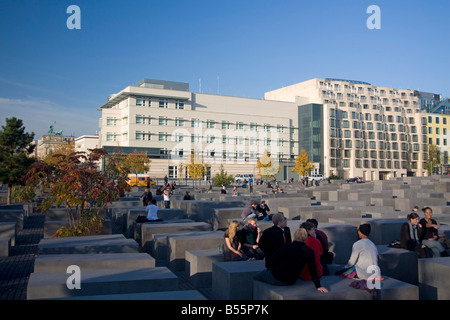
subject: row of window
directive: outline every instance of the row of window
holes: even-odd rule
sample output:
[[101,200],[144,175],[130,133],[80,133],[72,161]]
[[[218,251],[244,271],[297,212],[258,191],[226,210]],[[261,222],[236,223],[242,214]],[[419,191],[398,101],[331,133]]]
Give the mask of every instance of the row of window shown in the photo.
[[340,165],[345,168],[350,168],[352,162],[354,167],[358,168],[373,169],[407,169],[409,168],[414,169],[418,169],[418,163],[414,161],[410,162],[406,161],[401,161],[369,160],[361,160],[357,159],[353,161],[349,159],[345,159],[341,161],[336,159],[331,159],[330,164],[331,167],[336,168]]
[[[209,120],[203,121],[198,119],[194,119],[188,120],[181,118],[174,118],[175,126],[179,127],[183,127],[187,125],[194,128],[197,127],[201,127],[202,123],[206,123],[206,128],[214,128],[229,129],[244,130],[247,125],[250,131],[256,131],[260,128],[262,128],[264,132],[271,132],[272,129],[276,129],[276,132],[281,133],[285,132],[286,127],[281,125],[260,124],[254,123],[246,124],[242,122],[234,122],[224,121],[220,122],[213,120]],[[169,118],[162,116],[158,118],[153,118],[149,116],[143,115],[135,115],[135,124],[152,124],[152,119],[157,119],[160,126],[165,126],[169,125]],[[108,117],[106,120],[106,126],[117,126],[117,118]],[[291,132],[293,133],[295,129],[291,127]]]
[[[137,97],[136,100],[136,106],[146,106],[151,107],[153,103],[157,103],[158,107],[161,108],[168,108],[169,104],[169,100],[167,99],[159,99],[156,101],[150,98],[141,97]],[[185,108],[185,104],[183,101],[179,100],[175,100],[175,109],[181,109],[181,110]]]
[[319,89],[323,89],[339,91],[352,92],[362,94],[365,92],[370,95],[377,95],[384,96],[388,95],[391,97],[402,97],[400,98],[414,97],[414,92],[400,92],[394,89],[387,90],[383,89],[378,90],[378,88],[366,87],[359,87],[361,86],[356,87],[353,85],[344,84],[327,82],[319,81]]
[[[433,123],[433,117],[434,116],[428,116],[428,123]],[[434,122],[435,124],[439,124],[440,122],[440,117],[434,117],[435,118],[435,122]],[[442,122],[443,124],[447,124],[447,119],[446,117],[442,117]]]
[[[354,153],[355,154],[354,158],[359,159],[363,158],[367,159],[371,158],[372,159],[400,159],[400,154],[402,159],[407,160],[411,159],[414,160],[419,160],[419,152],[409,152],[405,151],[401,152],[395,151],[387,151],[365,150],[355,150]],[[352,150],[346,149],[342,150],[338,149],[330,149],[330,158],[344,158],[348,159],[352,158]],[[423,160],[427,160],[427,153],[422,153]],[[413,151],[419,151],[418,149]]]
[[[398,116],[390,115],[386,115],[378,113],[368,113],[358,112],[352,111],[350,115],[352,119],[363,121],[363,120],[368,121],[379,121],[384,123],[388,122],[389,123],[393,123],[395,118],[397,123],[411,124],[415,124],[415,117],[408,117],[397,115]],[[349,112],[340,110],[332,108],[328,110],[330,118],[335,119],[344,120],[349,118]],[[425,125],[426,121],[426,118],[422,118],[422,121]]]
[[[420,151],[420,143],[409,143],[403,142],[405,143],[392,142],[378,141],[378,149],[376,141],[356,140],[344,139],[346,140],[334,139],[330,139],[330,148],[345,148],[366,149],[370,149],[375,150],[373,149],[384,150],[399,150],[400,145],[401,150],[410,151],[414,150],[415,151]],[[422,149],[427,150],[427,145],[422,143]]]

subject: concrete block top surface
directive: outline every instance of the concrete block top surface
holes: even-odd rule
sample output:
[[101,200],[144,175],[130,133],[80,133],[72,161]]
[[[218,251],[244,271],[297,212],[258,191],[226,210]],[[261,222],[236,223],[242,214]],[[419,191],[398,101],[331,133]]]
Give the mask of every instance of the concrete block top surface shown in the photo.
[[234,273],[251,272],[260,271],[265,269],[265,261],[263,260],[255,260],[253,261],[237,261],[217,262],[213,262],[213,266],[218,267],[216,268],[222,269],[229,273]]
[[122,234],[113,234],[109,235],[102,235],[90,236],[76,237],[54,238],[47,238],[41,239],[38,245],[38,248],[57,247],[79,247],[100,246],[104,246],[120,244],[132,244],[136,243],[133,239],[129,239],[125,238]]
[[[168,278],[178,279],[176,275],[166,267],[155,267],[153,268],[141,268],[119,269],[110,269],[82,270],[82,282],[86,284],[89,283],[115,282],[135,280],[134,281]],[[65,284],[68,277],[67,272],[41,272],[37,273],[31,273],[29,285],[38,286],[60,284]]]
[[89,261],[94,259],[106,261],[109,260],[153,260],[153,257],[146,253],[105,253],[101,254],[91,253],[87,253],[83,254],[65,254],[43,255],[37,255],[35,260],[35,264],[44,263],[71,263],[75,264],[78,262]]
[[197,250],[186,250],[186,253],[188,253],[188,252],[193,255],[200,256],[209,256],[217,254],[223,256],[223,253],[220,253],[218,249],[199,249]]

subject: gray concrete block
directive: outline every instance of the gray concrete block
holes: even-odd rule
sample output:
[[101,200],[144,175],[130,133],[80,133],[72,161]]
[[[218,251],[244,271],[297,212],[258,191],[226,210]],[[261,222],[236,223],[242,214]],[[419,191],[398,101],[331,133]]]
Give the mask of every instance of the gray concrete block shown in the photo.
[[0,238],[10,238],[11,240],[11,246],[14,246],[15,244],[17,232],[20,230],[17,230],[17,223],[15,222],[0,222]]
[[178,291],[172,291],[150,292],[131,293],[121,294],[107,294],[103,295],[83,296],[79,296],[62,298],[46,299],[47,300],[101,300],[105,301],[116,300],[122,300],[126,301],[130,300],[135,301],[147,300],[150,301],[173,300],[183,300],[181,301],[190,300],[209,300],[197,290],[180,290]]
[[81,254],[61,254],[39,255],[36,256],[34,264],[34,272],[66,272],[68,267],[72,265],[76,265],[80,267],[81,271],[96,269],[119,269],[124,268],[128,269],[135,268],[155,268],[155,259],[146,253],[104,253],[100,254],[94,253],[83,253]]
[[334,206],[318,205],[310,205],[306,206],[297,206],[279,207],[278,211],[282,213],[287,219],[300,220],[307,220],[306,215],[312,216],[311,212],[313,211],[330,210],[335,210]]
[[[49,238],[53,237],[58,230],[60,228],[64,226],[69,226],[69,222],[70,221],[66,220],[46,221],[48,220],[44,221],[44,232],[43,234],[44,238]],[[110,219],[105,219],[103,223],[103,226],[101,234],[112,234],[112,223]]]
[[11,247],[11,237],[2,237],[4,238],[0,238],[0,258],[4,257],[8,257],[10,253]]
[[213,226],[214,218],[214,210],[221,208],[244,207],[249,201],[242,200],[236,199],[238,200],[220,201],[192,200],[188,201],[178,200],[171,201],[171,208],[177,208],[181,209],[187,214],[186,218],[191,219],[195,221],[200,221],[204,222],[209,223]]
[[378,255],[378,263],[382,275],[392,278],[414,285],[418,286],[418,256],[415,252],[397,248],[390,248],[385,245],[377,245]]
[[371,226],[371,230],[369,238],[375,245],[385,245],[389,244],[394,241],[400,239],[400,232],[402,224],[406,222],[406,218],[399,218],[397,219],[371,219],[369,223]]
[[[297,282],[290,286],[275,286],[259,281],[254,280],[253,287],[253,300],[373,300],[372,295],[368,291],[354,288],[349,285],[355,280],[351,279],[344,279],[338,276],[325,276],[321,278],[321,285],[329,290],[328,294],[317,291],[312,281],[297,280]],[[418,300],[418,287],[392,278],[385,277],[381,284],[381,288],[377,292],[377,300]]]
[[135,240],[127,239],[122,234],[113,234],[111,235],[101,235],[77,237],[56,238],[42,239],[40,241],[37,248],[37,254],[62,254],[85,253],[134,253],[139,252],[139,246]]
[[395,205],[394,209],[396,210],[407,211],[412,209],[415,205],[419,206],[419,208],[422,208],[426,206],[432,207],[437,206],[446,206],[447,204],[447,199],[439,198],[396,198],[395,201]]
[[265,269],[265,260],[256,260],[254,261],[245,261],[223,262],[214,262],[212,266],[212,300],[253,300],[253,277],[259,272]]
[[[127,213],[124,217],[125,221],[125,230],[124,235],[129,238],[134,238],[135,233],[135,229],[136,219],[140,214],[146,216],[145,209],[144,207],[139,209],[129,209]],[[172,208],[168,209],[161,209],[161,207],[158,211],[158,218],[165,221],[186,219],[186,215],[184,211],[180,209],[176,209]]]
[[171,222],[161,223],[148,223],[140,224],[141,232],[141,247],[145,252],[152,253],[153,243],[153,236],[156,234],[166,234],[185,233],[190,232],[211,231],[212,229],[210,224],[203,222],[194,222],[190,219],[189,222],[177,222],[169,223]]
[[298,195],[294,197],[287,197],[281,196],[274,198],[269,197],[265,198],[264,199],[270,209],[272,214],[276,213],[279,211],[279,207],[300,206],[310,206],[311,204],[311,198],[309,197],[303,196],[299,197]]
[[230,220],[235,220],[239,221],[242,220],[241,213],[242,215],[243,207],[238,207],[236,208],[224,208],[214,209],[213,224],[213,230],[217,230],[227,228]]
[[421,300],[450,300],[450,257],[443,257],[439,258],[418,259],[418,263],[419,292]]
[[185,272],[189,279],[190,283],[194,285],[197,288],[210,288],[212,285],[212,264],[215,262],[224,262],[224,254],[220,252],[217,248],[212,249],[194,250],[187,250],[185,253]]
[[158,268],[124,269],[101,269],[81,271],[80,289],[69,289],[67,283],[70,273],[60,272],[56,273],[52,272],[31,273],[27,288],[27,300],[38,299],[59,298],[77,296],[83,296],[113,294],[120,294],[146,292],[167,291],[178,291],[178,277],[165,267],[156,267]]
[[24,221],[25,217],[25,212],[23,208],[10,208],[4,209],[6,208],[1,208],[0,211],[0,222],[16,222],[17,224],[17,230],[22,230],[23,228]]
[[199,232],[183,235],[169,235],[167,238],[167,247],[168,267],[173,270],[177,271],[181,271],[185,269],[185,251],[188,250],[211,249],[218,249],[219,245],[224,243],[224,231],[205,231],[203,232]]
[[333,252],[335,255],[333,262],[337,264],[346,264],[351,256],[352,247],[354,242],[358,240],[357,227],[354,226],[335,223],[318,223],[318,229],[322,230],[326,234],[328,238],[329,246],[329,251]]

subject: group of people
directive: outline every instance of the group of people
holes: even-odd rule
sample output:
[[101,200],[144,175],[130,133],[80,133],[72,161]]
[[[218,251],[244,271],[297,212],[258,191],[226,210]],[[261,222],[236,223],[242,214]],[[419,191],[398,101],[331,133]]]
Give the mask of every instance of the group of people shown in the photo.
[[253,218],[257,220],[264,220],[268,221],[271,220],[270,209],[266,203],[266,201],[262,200],[259,204],[257,201],[253,201],[249,204],[245,206],[241,214],[242,220],[246,222],[248,219]]
[[414,251],[422,258],[449,256],[443,244],[439,241],[440,237],[438,233],[439,225],[436,220],[432,218],[433,214],[431,207],[423,207],[424,218],[420,218],[418,213],[419,209],[416,205],[412,212],[407,217],[407,221],[402,225],[400,233],[400,247],[407,250]]

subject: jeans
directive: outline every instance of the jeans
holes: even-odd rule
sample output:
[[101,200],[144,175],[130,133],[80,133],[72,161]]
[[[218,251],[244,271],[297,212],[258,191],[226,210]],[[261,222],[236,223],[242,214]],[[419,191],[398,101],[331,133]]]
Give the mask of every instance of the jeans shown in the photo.
[[433,252],[433,257],[440,257],[440,253],[446,249],[442,246],[442,244],[437,240],[432,241],[425,239],[423,241],[422,239],[422,244],[430,248]]

